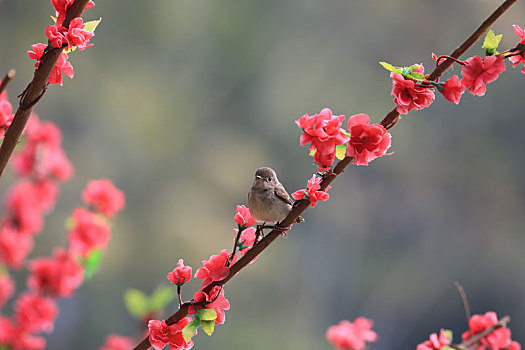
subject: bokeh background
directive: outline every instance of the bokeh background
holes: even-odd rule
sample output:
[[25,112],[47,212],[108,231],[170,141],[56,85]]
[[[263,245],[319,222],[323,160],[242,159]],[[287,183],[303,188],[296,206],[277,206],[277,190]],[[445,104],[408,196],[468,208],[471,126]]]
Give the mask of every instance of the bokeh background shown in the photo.
[[[109,177],[127,194],[127,208],[115,222],[113,236],[99,273],[68,300],[61,300],[55,332],[47,337],[49,349],[98,349],[109,332],[140,337],[142,327],[127,314],[121,297],[125,289],[132,287],[150,292],[159,284],[167,284],[166,275],[181,257],[196,270],[202,260],[224,248],[232,249],[235,204],[245,204],[256,167],[273,166],[290,193],[304,186],[315,170],[306,148],[299,145],[300,131],[293,122],[305,113],[313,114],[328,106],[337,114],[368,113],[376,123],[393,107],[390,75],[377,64],[384,60],[396,65],[423,63],[429,72],[434,65],[430,53],[447,54],[463,41],[501,1],[475,0],[400,0],[396,1],[308,0],[147,0],[97,0],[97,6],[84,14],[85,20],[104,17],[88,50],[70,55],[76,72],[74,80],[65,79],[63,88],[52,86],[35,109],[41,118],[54,121],[63,129],[65,150],[77,170],[74,179],[62,186],[62,195],[32,255],[49,255],[53,246],[66,244],[64,223],[74,206],[80,205],[80,192],[90,178]],[[456,342],[466,325],[462,303],[453,282],[462,282],[474,314],[494,310],[500,315],[512,315],[513,338],[525,343],[525,166],[523,160],[525,118],[523,98],[524,75],[508,65],[508,71],[490,85],[484,99],[466,94],[458,107],[437,95],[435,103],[425,110],[409,113],[393,130],[393,155],[376,160],[368,167],[350,167],[334,184],[330,200],[305,213],[306,220],[272,245],[260,258],[229,283],[225,293],[232,305],[226,324],[218,327],[211,338],[199,332],[195,349],[332,349],[323,336],[327,327],[342,320],[365,316],[373,319],[380,338],[371,349],[411,349],[442,327],[454,330]],[[0,72],[15,67],[18,74],[8,89],[12,101],[32,77],[34,63],[25,56],[31,44],[45,40],[44,28],[51,23],[52,8],[49,1],[5,0],[0,3]],[[510,25],[525,25],[525,5],[519,1],[493,28],[504,35],[502,47],[511,48],[518,41]],[[187,300],[200,285],[196,280],[182,290]],[[2,196],[13,178],[11,174],[0,181]],[[466,54],[481,54],[481,43]]]

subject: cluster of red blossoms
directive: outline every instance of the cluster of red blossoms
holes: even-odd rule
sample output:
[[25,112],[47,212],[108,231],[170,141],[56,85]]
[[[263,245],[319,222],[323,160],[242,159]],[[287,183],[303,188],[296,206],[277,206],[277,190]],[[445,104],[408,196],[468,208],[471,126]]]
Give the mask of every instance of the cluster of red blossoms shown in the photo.
[[[312,209],[316,205],[318,201],[326,201],[329,199],[329,195],[327,192],[319,190],[321,188],[320,184],[322,180],[321,178],[317,178],[315,174],[311,178],[307,183],[307,189],[302,189],[292,193],[292,197],[297,200],[300,200],[304,198],[308,199],[311,203]],[[329,190],[330,186],[326,189]]]
[[[498,319],[495,312],[488,312],[484,315],[473,315],[469,321],[469,330],[462,334],[463,343],[453,348],[465,348],[479,350],[521,350],[521,345],[517,342],[511,340],[511,330],[502,326],[498,326]],[[440,350],[444,347],[451,345],[452,341],[452,332],[447,330],[442,329],[439,335],[436,333],[431,334],[430,338],[417,346],[417,350]],[[480,338],[480,334],[488,330],[492,330]]]
[[110,237],[110,230],[106,217],[113,217],[124,205],[124,195],[107,180],[94,180],[89,183],[83,194],[84,203],[92,209],[78,208],[73,211],[68,248],[56,247],[51,257],[36,258],[31,261],[26,260],[34,245],[34,237],[42,231],[44,224],[44,216],[53,209],[59,193],[58,183],[71,179],[73,168],[61,147],[61,133],[56,125],[48,121],[41,121],[34,113],[25,128],[23,145],[13,153],[11,165],[19,180],[8,192],[4,200],[4,208],[0,223],[0,308],[14,295],[16,289],[12,278],[8,272],[8,268],[17,269],[25,267],[30,271],[26,283],[28,290],[19,294],[14,302],[14,313],[12,317],[0,316],[0,345],[5,345],[13,349],[44,349],[46,340],[37,334],[44,332],[52,332],[55,319],[59,312],[54,299],[71,296],[84,281],[85,269],[82,262],[89,258],[90,254],[105,247]]
[[[499,75],[506,70],[505,59],[509,58],[515,68],[520,62],[525,64],[525,35],[523,29],[517,25],[513,25],[514,30],[520,39],[519,44],[514,48],[502,53],[497,53],[496,49],[499,41],[494,42],[493,47],[484,47],[488,56],[483,58],[476,56],[468,58],[463,62],[456,61],[462,65],[462,80],[456,74],[443,83],[436,83],[425,80],[423,65],[416,65],[403,69],[395,67],[387,68],[392,71],[391,75],[393,82],[392,94],[399,113],[405,114],[414,109],[419,110],[429,106],[434,100],[433,88],[436,87],[446,99],[456,104],[460,102],[461,96],[466,90],[475,96],[483,96],[486,92],[486,85],[498,79]],[[439,64],[439,58],[434,57]],[[521,71],[525,74],[525,67]]]
[[341,127],[345,117],[344,115],[333,116],[331,109],[325,108],[318,114],[311,116],[307,114],[303,115],[296,123],[305,132],[301,135],[300,142],[302,146],[310,143],[310,150],[314,152],[314,160],[317,162],[319,170],[328,170],[333,163],[337,153],[337,146],[346,147],[346,155],[353,157],[354,164],[359,165],[368,165],[371,160],[384,155],[391,144],[391,136],[383,126],[379,124],[369,124],[370,120],[366,114],[358,114],[350,117],[348,123],[348,132]]
[[[92,45],[89,42],[94,35],[93,31],[87,30],[82,18],[78,17],[71,20],[67,29],[62,25],[65,19],[68,8],[74,3],[74,0],[50,0],[56,12],[57,18],[55,24],[47,27],[45,33],[49,40],[50,45],[57,48],[66,47],[66,49],[61,53],[57,62],[54,67],[48,80],[49,84],[63,84],[62,73],[73,79],[74,71],[72,66],[68,59],[68,52],[72,51],[76,48],[83,50]],[[28,51],[29,58],[37,60],[35,67],[39,66],[44,52],[48,45],[42,43],[38,43],[31,46],[32,51]],[[85,8],[88,9],[95,5],[93,1],[90,1]]]
[[372,320],[363,317],[359,317],[352,322],[345,320],[341,321],[339,324],[329,327],[326,333],[326,338],[328,342],[332,343],[337,350],[363,350],[366,348],[367,342],[375,342],[379,336],[371,329],[373,325]]
[[[239,252],[243,256],[255,242],[255,225],[257,221],[253,219],[248,208],[242,205],[236,207],[234,221],[239,226],[234,231],[239,238],[235,251],[231,255],[225,248],[217,255],[213,255],[207,260],[202,260],[202,267],[197,270],[194,277],[203,280],[200,290],[193,295],[192,304],[189,308],[188,315],[194,315],[194,318],[186,317],[172,325],[167,325],[164,320],[150,320],[148,324],[149,332],[149,339],[152,347],[159,350],[168,345],[170,350],[181,349],[189,349],[194,346],[191,338],[195,335],[199,324],[205,327],[204,323],[209,322],[213,323],[211,333],[214,325],[225,323],[225,310],[229,310],[230,305],[224,294],[223,287],[215,286],[207,293],[205,289],[213,282],[223,280],[230,272],[230,265],[236,261],[235,253]],[[192,279],[192,267],[184,265],[184,261],[180,258],[175,269],[167,274],[168,280],[177,286],[180,294],[180,287]],[[199,314],[204,310],[214,310],[212,319],[201,320]],[[185,329],[190,331],[185,338],[183,334]],[[209,329],[205,329],[206,333],[211,334]]]

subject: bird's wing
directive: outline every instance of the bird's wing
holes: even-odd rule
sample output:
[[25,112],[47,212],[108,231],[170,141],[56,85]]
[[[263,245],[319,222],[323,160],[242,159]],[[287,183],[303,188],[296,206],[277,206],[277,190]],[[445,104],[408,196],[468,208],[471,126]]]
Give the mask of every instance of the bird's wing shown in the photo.
[[293,204],[294,204],[289,195],[286,191],[283,186],[279,186],[275,188],[275,193],[277,196],[278,197],[286,203],[287,203],[293,206]]

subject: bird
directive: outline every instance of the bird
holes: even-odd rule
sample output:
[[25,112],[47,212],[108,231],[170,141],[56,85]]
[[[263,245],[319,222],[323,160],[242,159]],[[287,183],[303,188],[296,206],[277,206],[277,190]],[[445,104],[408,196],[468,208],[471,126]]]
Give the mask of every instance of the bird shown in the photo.
[[[256,170],[254,182],[248,195],[248,204],[251,216],[258,221],[263,222],[263,228],[269,228],[265,224],[274,225],[273,228],[282,231],[287,231],[291,227],[282,227],[278,224],[287,217],[294,204],[284,186],[280,183],[274,170],[268,167],[262,167]],[[296,222],[302,222],[305,220],[301,217],[297,217]]]

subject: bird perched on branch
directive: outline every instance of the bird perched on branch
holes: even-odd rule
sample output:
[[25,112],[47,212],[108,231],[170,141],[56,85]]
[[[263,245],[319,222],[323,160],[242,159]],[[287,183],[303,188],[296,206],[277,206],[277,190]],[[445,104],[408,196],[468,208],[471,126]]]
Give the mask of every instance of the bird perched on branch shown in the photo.
[[[282,231],[290,230],[290,227],[281,227],[278,223],[285,219],[291,210],[294,203],[282,184],[280,183],[274,170],[268,167],[263,167],[256,170],[254,182],[248,195],[248,203],[251,215],[253,218],[266,224],[276,225],[272,228]],[[296,222],[302,222],[305,220],[301,217],[297,217]],[[270,228],[264,225],[263,228]]]

